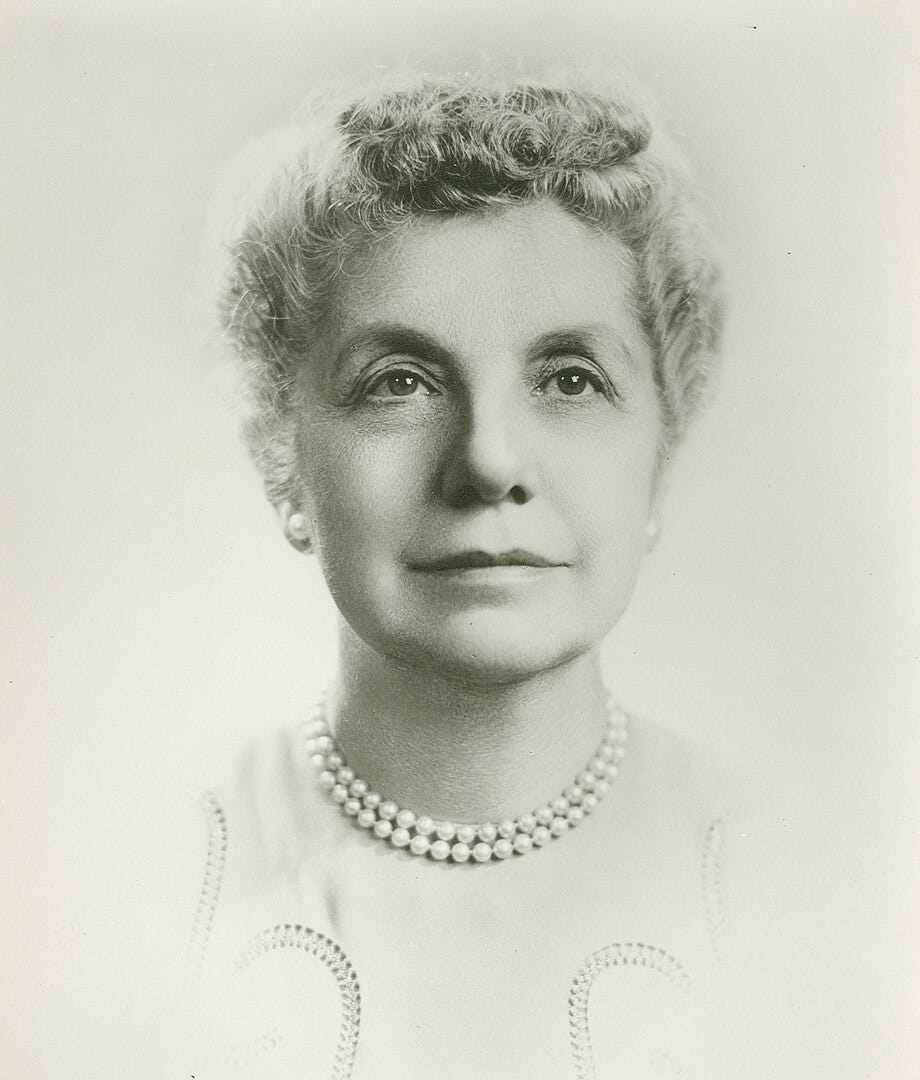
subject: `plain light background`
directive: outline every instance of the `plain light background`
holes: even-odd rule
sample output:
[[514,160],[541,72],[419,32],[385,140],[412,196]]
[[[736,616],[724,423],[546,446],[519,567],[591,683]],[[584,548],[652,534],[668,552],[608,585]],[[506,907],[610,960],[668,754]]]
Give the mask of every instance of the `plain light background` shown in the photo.
[[[917,900],[918,771],[918,416],[917,338],[918,32],[909,4],[857,2],[444,2],[312,3],[7,4],[2,7],[3,69],[2,431],[2,771],[4,927],[0,964],[13,991],[0,1025],[13,1076],[94,1076],[96,1007],[84,990],[107,983],[138,929],[124,913],[143,886],[112,887],[113,867],[156,865],[139,808],[158,786],[212,775],[252,732],[293,719],[307,692],[327,682],[334,663],[334,615],[311,561],[287,548],[236,435],[236,422],[214,369],[200,284],[201,227],[218,178],[240,144],[283,121],[315,80],[418,56],[472,65],[481,53],[627,63],[695,142],[724,252],[731,307],[718,400],[693,431],[670,477],[661,544],[646,564],[631,608],[608,644],[610,681],[626,704],[780,776],[794,798],[809,792],[851,817],[853,948],[868,955],[873,1037],[899,1044],[917,1002],[917,942],[906,927]],[[900,1074],[879,1045],[880,1077]]]

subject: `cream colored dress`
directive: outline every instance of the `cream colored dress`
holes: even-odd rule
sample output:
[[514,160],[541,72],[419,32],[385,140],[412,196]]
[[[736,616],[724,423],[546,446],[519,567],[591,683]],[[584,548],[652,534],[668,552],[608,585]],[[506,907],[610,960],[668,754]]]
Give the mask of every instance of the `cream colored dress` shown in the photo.
[[195,1080],[308,1077],[365,1080],[490,1077],[526,1080],[567,1076],[582,1078],[830,1076],[833,1056],[815,1035],[799,968],[809,941],[809,898],[795,895],[805,857],[790,850],[788,823],[751,808],[697,750],[652,724],[631,720],[627,757],[605,801],[577,829],[539,851],[486,866],[441,864],[397,850],[358,829],[317,789],[300,730],[283,730],[251,747],[231,784],[199,793],[202,888],[193,923],[183,1010],[188,1022],[184,1060]]

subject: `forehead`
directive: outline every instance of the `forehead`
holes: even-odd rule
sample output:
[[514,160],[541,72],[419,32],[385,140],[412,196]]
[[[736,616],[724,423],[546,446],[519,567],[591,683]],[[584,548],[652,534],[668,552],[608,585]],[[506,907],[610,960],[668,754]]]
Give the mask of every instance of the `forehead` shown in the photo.
[[378,242],[348,259],[339,276],[326,327],[338,336],[361,331],[362,326],[383,322],[407,324],[459,348],[472,344],[524,342],[564,326],[607,325],[630,343],[642,337],[631,303],[635,283],[634,260],[628,248],[618,238],[582,222],[551,201],[471,214],[411,220],[393,237]]

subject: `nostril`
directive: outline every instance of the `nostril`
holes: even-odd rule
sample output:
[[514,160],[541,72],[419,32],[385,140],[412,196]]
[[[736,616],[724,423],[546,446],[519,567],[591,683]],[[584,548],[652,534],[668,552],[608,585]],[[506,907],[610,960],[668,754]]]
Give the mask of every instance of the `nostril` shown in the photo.
[[492,505],[504,502],[522,505],[530,501],[534,494],[526,448],[508,434],[508,417],[472,417],[446,446],[446,458],[440,480],[441,492],[453,506],[465,509],[475,506]]

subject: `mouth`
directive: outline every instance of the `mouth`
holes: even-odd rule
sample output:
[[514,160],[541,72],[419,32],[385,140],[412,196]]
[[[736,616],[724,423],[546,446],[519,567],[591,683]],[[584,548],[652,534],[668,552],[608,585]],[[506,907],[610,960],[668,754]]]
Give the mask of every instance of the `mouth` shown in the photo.
[[471,550],[411,563],[411,569],[427,573],[448,573],[504,567],[518,567],[534,569],[546,569],[560,567],[566,564],[523,549],[515,549],[499,553],[491,553],[479,550]]

